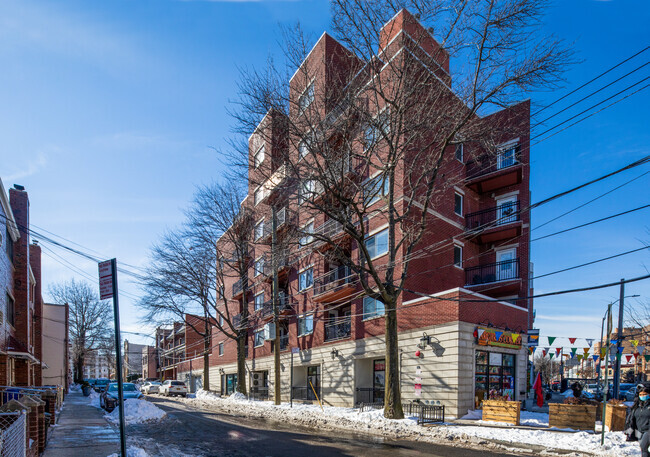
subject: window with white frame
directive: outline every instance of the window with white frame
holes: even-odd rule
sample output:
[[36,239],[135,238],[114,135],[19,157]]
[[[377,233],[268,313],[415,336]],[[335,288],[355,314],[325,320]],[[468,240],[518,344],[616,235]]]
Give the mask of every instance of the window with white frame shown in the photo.
[[365,242],[366,248],[371,258],[374,258],[387,253],[388,251],[388,229],[385,229],[367,238]]
[[255,168],[259,167],[264,160],[265,156],[265,146],[263,145],[255,152],[254,157],[254,166]]
[[313,286],[313,267],[309,267],[299,273],[299,291],[303,291]]
[[461,142],[461,144],[457,144],[455,150],[455,157],[458,161],[463,162],[464,152],[464,146]]
[[260,203],[266,196],[266,191],[263,185],[262,185],[255,190],[254,195],[254,205],[256,205]]
[[264,266],[264,259],[265,258],[261,257],[257,259],[256,259],[254,263],[254,276],[256,277],[262,274],[263,274]]
[[457,192],[454,195],[454,211],[457,215],[462,216],[463,214],[463,195]]
[[254,347],[258,347],[263,346],[265,342],[264,337],[264,330],[262,329],[254,332]]
[[254,237],[255,241],[256,241],[263,237],[264,235],[264,218],[255,225],[254,233]]
[[298,203],[301,204],[314,196],[316,188],[316,181],[311,179],[302,180],[299,187],[298,198]]
[[462,268],[462,246],[455,244],[454,243],[453,252],[453,262],[456,267],[461,268]]
[[298,98],[298,103],[299,111],[302,112],[313,102],[315,93],[314,81],[312,81]]
[[298,317],[298,336],[304,336],[313,333],[313,314],[303,315]]
[[381,174],[367,180],[364,185],[364,201],[366,206],[373,204],[381,198],[385,198],[389,192],[389,183],[388,179]]
[[363,320],[370,319],[376,317],[383,316],[385,313],[385,308],[384,303],[374,298],[366,296],[363,300]]
[[364,131],[364,141],[365,149],[369,149],[371,147],[384,136],[388,136],[390,132],[390,112],[388,108],[377,115],[366,127]]
[[221,315],[219,315],[219,324],[222,328],[224,325],[224,317]]
[[218,352],[219,356],[223,356],[224,354],[224,343],[222,342],[220,342],[218,346]]
[[516,165],[518,162],[518,155],[519,145],[515,144],[514,145],[502,148],[497,153],[497,169],[501,169]]
[[305,158],[309,153],[309,148],[307,142],[307,140],[301,140],[298,146],[299,156],[299,160],[301,160]]
[[261,292],[254,296],[254,310],[257,311],[261,309],[262,309],[264,302],[264,292]]
[[311,243],[313,242],[314,225],[313,221],[304,226],[302,229],[302,236],[301,236],[299,241],[300,247],[306,246]]

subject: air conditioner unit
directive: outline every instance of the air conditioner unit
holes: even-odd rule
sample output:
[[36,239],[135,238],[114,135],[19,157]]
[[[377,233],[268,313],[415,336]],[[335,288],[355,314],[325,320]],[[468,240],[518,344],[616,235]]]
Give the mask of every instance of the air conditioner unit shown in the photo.
[[273,323],[267,323],[264,327],[264,339],[268,341],[269,340],[274,340],[275,338],[275,324]]

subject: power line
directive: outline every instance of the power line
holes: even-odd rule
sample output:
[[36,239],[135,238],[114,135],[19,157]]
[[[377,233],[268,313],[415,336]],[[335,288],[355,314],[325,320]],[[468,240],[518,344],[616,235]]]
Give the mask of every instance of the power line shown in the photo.
[[650,46],[646,46],[645,48],[636,53],[630,57],[620,62],[594,78],[575,89],[535,112],[533,116],[543,111],[559,102],[569,96],[595,81],[632,59],[650,49]]

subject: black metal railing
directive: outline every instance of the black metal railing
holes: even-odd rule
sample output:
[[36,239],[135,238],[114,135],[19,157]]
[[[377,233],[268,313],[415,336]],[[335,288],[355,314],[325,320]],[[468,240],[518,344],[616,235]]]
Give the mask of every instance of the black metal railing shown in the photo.
[[382,402],[366,403],[360,403],[359,406],[359,413],[375,410],[383,409],[384,405],[383,400]]
[[384,388],[360,387],[356,389],[356,403],[359,404],[363,403],[364,404],[383,403],[384,399]]
[[[291,310],[291,296],[284,292],[279,292],[278,297],[278,312],[281,313]],[[261,310],[261,317],[265,318],[273,315],[273,301],[272,299],[263,303]]]
[[490,283],[507,280],[518,279],[519,277],[519,258],[509,260],[468,268],[465,271],[465,277],[466,285],[477,285]]
[[[298,400],[313,401],[317,399],[311,386],[307,385],[308,386],[295,386],[291,388],[292,392],[292,397],[294,400]],[[315,390],[319,397],[321,396],[320,391],[320,386],[314,386]]]
[[[287,251],[278,252],[276,259],[278,271],[291,266],[292,259]],[[265,258],[263,266],[263,274],[266,276],[272,276],[273,272],[273,263],[270,255]]]
[[497,226],[519,221],[520,215],[520,210],[519,201],[512,201],[493,207],[472,213],[466,215],[466,228],[471,230],[480,228],[489,225]]
[[473,179],[499,170],[508,168],[519,164],[521,159],[520,148],[517,146],[500,151],[495,154],[486,154],[478,157],[468,162],[466,166],[466,175],[468,179]]
[[243,292],[243,283],[242,279],[240,279],[234,283],[232,287],[233,295],[234,296],[238,295],[239,293]]
[[351,269],[347,266],[339,266],[339,267],[319,277],[314,279],[314,296],[320,295],[329,292],[339,289],[349,284],[353,283],[356,279],[356,275],[352,273]]
[[343,224],[333,219],[329,219],[319,226],[315,228],[314,233],[324,238],[331,238],[343,232]]
[[344,317],[342,318],[335,318],[330,322],[325,324],[325,341],[329,341],[347,338],[351,336],[351,317]]

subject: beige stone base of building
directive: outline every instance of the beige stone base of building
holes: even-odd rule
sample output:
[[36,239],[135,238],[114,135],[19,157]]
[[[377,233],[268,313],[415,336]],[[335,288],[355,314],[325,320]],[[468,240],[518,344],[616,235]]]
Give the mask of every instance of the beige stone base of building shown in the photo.
[[[474,333],[477,325],[461,322],[456,322],[399,333],[401,396],[404,403],[418,399],[424,403],[445,405],[446,417],[460,417],[475,407],[475,390],[476,350],[515,355],[515,399],[521,400],[526,389],[527,352],[525,345],[519,350],[496,347],[478,346]],[[383,336],[354,341],[347,339],[330,342],[325,345],[301,351],[293,355],[293,381],[294,401],[310,401],[314,398],[308,380],[312,380],[312,384],[324,405],[352,407],[362,402],[377,400],[377,391],[373,392],[374,361],[384,359],[385,345]],[[247,361],[247,389],[256,382],[259,389],[267,379],[269,396],[273,397],[274,381],[273,356]],[[236,374],[236,364],[212,366],[210,372],[210,390],[225,393],[227,375]],[[281,352],[281,400],[289,402],[291,391],[291,349]],[[430,338],[430,344],[423,349],[418,347],[425,332]],[[421,391],[417,396],[415,387],[417,378],[421,378]],[[177,379],[184,379],[186,373],[179,373]]]

